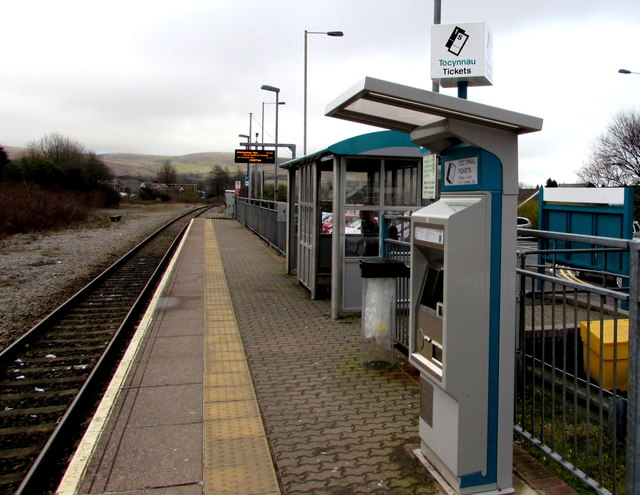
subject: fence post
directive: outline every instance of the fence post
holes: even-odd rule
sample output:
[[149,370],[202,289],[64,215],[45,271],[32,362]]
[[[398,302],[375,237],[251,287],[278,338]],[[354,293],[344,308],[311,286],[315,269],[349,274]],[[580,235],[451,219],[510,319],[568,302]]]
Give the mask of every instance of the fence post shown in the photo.
[[640,430],[637,426],[640,422],[640,368],[638,360],[640,349],[640,339],[638,334],[640,313],[640,241],[631,240],[629,244],[630,279],[629,290],[629,319],[628,386],[627,435],[626,472],[626,494],[636,494],[640,488]]

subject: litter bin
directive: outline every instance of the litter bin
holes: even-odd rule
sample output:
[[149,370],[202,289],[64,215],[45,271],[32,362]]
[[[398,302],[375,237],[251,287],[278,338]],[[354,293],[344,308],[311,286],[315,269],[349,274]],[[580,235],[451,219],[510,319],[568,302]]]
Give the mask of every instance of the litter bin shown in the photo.
[[361,365],[366,368],[373,369],[383,369],[393,366],[393,353],[396,301],[396,278],[409,276],[409,268],[402,262],[375,258],[360,261],[361,275],[363,279],[363,293],[361,337]]

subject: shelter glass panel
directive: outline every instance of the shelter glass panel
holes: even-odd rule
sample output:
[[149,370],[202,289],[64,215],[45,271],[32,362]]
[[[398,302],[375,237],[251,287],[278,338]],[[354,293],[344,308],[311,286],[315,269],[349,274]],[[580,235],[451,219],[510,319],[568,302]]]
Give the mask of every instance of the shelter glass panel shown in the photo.
[[383,213],[384,221],[382,224],[385,230],[383,233],[384,238],[396,241],[411,242],[410,220],[411,210],[404,211],[398,210],[396,211],[387,211]]
[[379,256],[379,223],[378,212],[363,209],[361,210],[347,210],[345,213],[345,225],[344,229],[345,235],[345,256],[349,257],[372,256]]
[[346,179],[345,184],[346,200],[346,204],[351,205],[380,205],[380,180],[381,160],[375,159],[349,158],[346,165]]
[[385,160],[385,180],[384,203],[389,206],[414,206],[419,204],[418,197],[418,162],[414,160]]
[[320,199],[321,209],[323,213],[329,213],[333,211],[333,198],[334,194],[333,187],[333,170],[326,171],[322,170],[320,174],[320,186],[319,193]]

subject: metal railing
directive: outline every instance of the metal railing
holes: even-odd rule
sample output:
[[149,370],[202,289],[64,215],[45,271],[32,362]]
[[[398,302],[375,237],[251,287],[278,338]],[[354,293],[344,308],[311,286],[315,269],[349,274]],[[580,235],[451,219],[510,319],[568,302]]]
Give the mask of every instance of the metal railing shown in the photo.
[[518,251],[518,306],[516,360],[515,431],[541,450],[597,493],[604,494],[619,494],[636,492],[635,483],[625,473],[637,470],[635,463],[629,464],[628,451],[634,447],[627,432],[637,429],[631,421],[631,411],[638,405],[630,400],[629,391],[636,386],[635,379],[629,371],[636,363],[628,340],[638,326],[625,308],[637,306],[637,291],[618,288],[627,285],[628,276],[604,268],[592,271],[556,263],[559,258],[565,261],[572,250],[564,248],[571,243],[580,243],[580,248],[573,253],[591,252],[617,259],[621,256],[630,256],[632,267],[637,268],[637,256],[633,255],[634,241],[538,231],[527,231],[544,248]]
[[[395,345],[405,352],[409,347],[410,287],[410,277],[396,277],[396,311],[394,333],[393,337]],[[410,267],[410,243],[387,238],[384,239],[385,247],[386,259],[403,262]]]
[[[636,494],[640,489],[640,432],[636,421],[638,401],[632,399],[637,395],[636,358],[639,354],[636,336],[638,309],[639,242],[536,231],[519,230],[519,234],[539,238],[544,249],[519,250],[517,305],[516,398],[514,406],[514,430],[599,494]],[[622,275],[618,271],[578,269],[556,263],[559,254],[565,260],[568,253],[567,242],[581,243],[577,252],[591,251],[618,261],[620,254],[630,257],[630,276]],[[396,345],[409,349],[409,278],[398,278],[397,288]],[[410,263],[410,243],[385,238],[386,258]]]
[[[535,238],[544,249],[519,250],[517,307],[516,389],[514,409],[514,430],[600,495],[640,493],[640,371],[637,358],[640,354],[640,340],[637,333],[640,310],[640,245],[638,241],[519,229],[517,233]],[[279,203],[238,198],[237,219],[284,253],[286,214]],[[394,338],[397,346],[409,350],[409,277],[399,277],[397,281],[396,325]],[[579,246],[572,254],[590,252],[605,259],[604,269],[593,270],[570,266],[571,243]],[[384,240],[385,258],[410,263],[410,242],[388,238]],[[619,265],[621,255],[629,258],[629,274],[621,273],[617,267],[607,270],[606,258]]]
[[286,214],[287,204],[283,202],[277,202],[265,200],[238,197],[236,200],[236,218],[248,228],[270,244],[279,252],[285,253],[286,249]]

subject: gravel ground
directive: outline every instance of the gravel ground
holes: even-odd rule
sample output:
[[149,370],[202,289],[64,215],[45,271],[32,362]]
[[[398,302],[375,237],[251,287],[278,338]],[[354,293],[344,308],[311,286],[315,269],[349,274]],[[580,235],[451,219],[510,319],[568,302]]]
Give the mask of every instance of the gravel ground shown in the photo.
[[49,313],[146,237],[166,222],[183,212],[192,205],[160,204],[139,206],[127,205],[115,210],[104,210],[107,215],[114,214],[123,216],[120,222],[109,222],[105,228],[71,229],[49,233],[16,235],[0,240],[0,351],[23,333],[31,328]]

